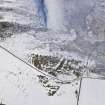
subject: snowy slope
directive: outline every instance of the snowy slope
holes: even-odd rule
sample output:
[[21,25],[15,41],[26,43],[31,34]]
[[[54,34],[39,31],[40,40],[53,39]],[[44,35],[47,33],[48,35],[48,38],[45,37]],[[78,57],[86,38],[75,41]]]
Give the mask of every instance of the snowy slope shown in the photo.
[[[4,39],[0,41],[1,46],[2,45],[9,50],[25,60],[33,53],[37,54],[59,56],[63,56],[67,58],[71,57],[78,58],[82,58],[85,62],[87,58],[88,59],[95,62],[94,68],[95,66],[99,69],[95,71],[102,72],[99,74],[103,74],[104,70],[103,71],[105,59],[105,50],[104,31],[104,14],[104,6],[104,0],[103,2],[95,0],[91,1],[92,0],[88,0],[88,4],[86,0],[79,0],[81,1],[73,0],[75,1],[69,0],[65,1],[63,0],[59,1],[51,0],[52,1],[45,0],[44,3],[48,12],[47,17],[48,21],[47,22],[47,27],[43,27],[41,24],[40,18],[38,11],[37,5],[36,1],[39,2],[36,0],[29,0],[31,1],[25,0],[19,0],[17,1],[13,0],[11,1],[1,1],[0,8],[1,6],[0,15],[4,18],[0,18],[0,27],[6,26],[6,28],[1,29],[0,34],[1,38],[3,36]],[[102,17],[100,20],[99,15],[99,13]],[[100,27],[99,29],[97,31],[97,27]],[[44,10],[40,10],[41,13]],[[50,30],[46,28],[50,28],[52,30]],[[93,24],[97,23],[96,26]],[[101,28],[101,27],[101,23],[103,28]],[[59,31],[55,30],[57,29],[61,31]],[[42,14],[42,18],[44,19]],[[85,30],[82,28],[86,28]],[[6,20],[6,23],[2,23],[5,22]],[[94,34],[97,33],[97,35]],[[99,38],[97,36],[98,34]],[[6,37],[9,36],[9,38]]]
[[86,23],[85,19],[86,17],[91,11],[95,4],[95,1],[97,0],[78,0],[80,1],[76,0],[44,0],[46,5],[46,7],[48,11],[48,27],[54,30],[67,31],[69,31],[71,27],[72,28],[77,29],[79,28],[86,29]]
[[[80,66],[84,68],[82,72],[86,74],[86,76],[97,77],[105,76],[105,14],[105,4],[104,0],[39,0],[0,0],[0,44],[7,49],[12,53],[21,58],[25,61],[31,64],[31,55],[38,54],[44,56],[52,56],[60,58],[71,59],[71,58],[75,61],[80,61],[81,62],[79,66],[76,63],[73,67],[75,72],[78,68]],[[46,77],[44,82],[44,79],[40,80],[43,83],[40,83],[38,77],[40,74],[43,78],[43,75],[12,56],[0,48],[0,101],[7,105],[77,105],[77,98],[79,86],[79,79],[75,82],[70,84],[66,84],[58,83],[53,79]],[[82,90],[80,98],[80,105],[102,105],[105,103],[103,98],[101,98],[101,93],[104,92],[104,81],[100,82],[99,80],[88,80],[83,79]],[[64,80],[73,80],[73,75],[69,76],[62,75],[57,78]],[[48,96],[48,92],[52,92],[50,89],[54,90],[54,86],[58,88],[53,96]],[[101,91],[97,90],[102,87]],[[49,82],[51,86],[49,90],[49,88]],[[46,78],[48,79],[47,83],[46,83]],[[98,101],[96,104],[96,99]],[[44,26],[42,25],[44,22]],[[81,68],[79,69],[81,72]],[[88,95],[86,98],[86,94]]]

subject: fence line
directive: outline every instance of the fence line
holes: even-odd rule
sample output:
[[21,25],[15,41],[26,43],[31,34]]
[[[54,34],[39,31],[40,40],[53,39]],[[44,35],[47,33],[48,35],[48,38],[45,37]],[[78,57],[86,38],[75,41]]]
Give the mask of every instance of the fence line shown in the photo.
[[77,101],[77,105],[79,105],[80,94],[81,92],[82,81],[83,77],[82,79],[81,77],[80,82],[78,94]]

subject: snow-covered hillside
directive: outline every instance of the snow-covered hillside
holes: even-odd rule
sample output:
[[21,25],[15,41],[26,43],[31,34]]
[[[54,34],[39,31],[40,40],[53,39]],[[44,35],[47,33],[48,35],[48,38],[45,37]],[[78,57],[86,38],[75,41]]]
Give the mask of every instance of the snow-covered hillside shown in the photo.
[[54,30],[58,30],[62,31],[60,30],[69,31],[71,27],[72,28],[77,29],[79,28],[86,29],[86,23],[85,19],[86,17],[93,8],[95,4],[95,1],[97,0],[78,0],[80,1],[76,0],[44,0],[45,2],[46,7],[48,11],[48,27],[54,29]]
[[[105,12],[105,0],[0,0],[0,47],[0,65],[0,101],[7,105],[37,105],[35,104],[42,105],[76,105],[78,97],[79,89],[80,78],[85,77],[91,77],[100,78],[105,76]],[[2,48],[8,49],[5,52]],[[16,55],[14,56],[18,58],[14,58],[11,54]],[[42,73],[35,70],[39,69]],[[9,54],[7,51],[12,52]],[[22,59],[22,62],[18,59]],[[30,65],[25,65],[28,63]],[[48,76],[42,74],[44,73]],[[37,99],[42,99],[41,101]],[[22,63],[26,62],[26,64]]]

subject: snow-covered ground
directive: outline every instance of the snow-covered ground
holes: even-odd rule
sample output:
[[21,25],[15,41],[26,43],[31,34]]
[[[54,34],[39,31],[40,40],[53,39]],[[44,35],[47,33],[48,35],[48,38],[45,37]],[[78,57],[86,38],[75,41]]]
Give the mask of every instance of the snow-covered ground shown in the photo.
[[[0,14],[3,18],[0,19],[1,23],[0,23],[2,28],[3,27],[2,23],[7,21],[6,26],[6,30],[2,29],[3,32],[0,31],[0,35],[7,39],[3,40],[2,41],[1,39],[0,44],[19,57],[24,59],[24,60],[28,59],[27,57],[34,53],[37,54],[45,55],[62,56],[67,57],[65,58],[72,57],[80,59],[81,59],[86,62],[86,58],[88,63],[88,61],[94,61],[94,67],[95,67],[99,69],[101,65],[101,68],[105,68],[104,65],[105,59],[104,54],[105,56],[105,43],[104,38],[102,41],[98,40],[97,40],[96,36],[92,30],[95,31],[95,29],[92,29],[91,26],[94,22],[93,23],[94,18],[92,14],[97,15],[100,13],[102,13],[104,2],[99,1],[96,6],[96,0],[90,1],[87,3],[87,0],[81,0],[78,2],[77,0],[71,1],[73,0],[65,1],[64,3],[64,0],[59,1],[51,0],[51,3],[47,0],[44,2],[48,11],[48,27],[43,27],[40,22],[41,22],[38,16],[36,2],[38,0],[29,0],[31,1],[25,0],[19,0],[17,1],[13,0],[11,1],[1,1],[0,7],[4,9],[0,9]],[[54,32],[56,31],[52,30],[56,27],[60,29],[59,25],[60,26],[64,25],[65,22],[67,22],[66,29],[70,31],[65,31],[63,30]],[[79,27],[83,25],[85,27],[83,24],[85,24],[87,28],[87,31],[85,31]],[[101,22],[97,19],[96,19],[99,25],[100,27]],[[98,13],[93,9],[98,8]],[[10,34],[11,38],[10,37],[6,38],[7,35]],[[103,74],[103,69],[99,72],[102,72],[99,74]],[[69,4],[73,4],[72,7],[68,6]],[[70,19],[67,19],[68,15],[70,16]],[[53,27],[49,31],[50,26]],[[72,28],[72,23],[69,22],[73,22],[73,26]],[[62,4],[66,4],[64,6],[64,8]],[[92,11],[89,10],[92,8]],[[63,16],[63,20],[61,19]],[[57,9],[56,11],[54,10]],[[104,14],[103,17],[104,19]],[[5,27],[5,22],[4,25]]]
[[77,100],[75,92],[77,89],[78,91],[79,81],[75,82],[71,84],[63,85],[63,83],[60,87],[60,88],[54,96],[48,96],[45,91],[43,87],[39,84],[37,75],[42,75],[42,76],[44,75],[40,73],[34,69],[33,69],[27,65],[23,62],[16,58],[12,55],[5,51],[4,49],[0,48],[0,85],[0,101],[5,104],[8,105],[44,105],[59,105],[57,104],[63,105],[67,105],[71,104],[72,105],[76,105],[76,100]]
[[[56,0],[40,0],[40,2],[37,0],[1,0],[0,3],[0,45],[9,50],[9,51],[25,61],[31,64],[30,58],[32,54],[36,54],[44,56],[52,56],[60,58],[71,59],[71,58],[75,61],[79,61],[81,62],[79,66],[76,64],[72,66],[76,69],[74,71],[80,67],[79,70],[83,72],[87,78],[87,76],[98,78],[105,76],[105,17],[104,13],[105,7],[105,1],[99,0]],[[16,58],[15,58],[7,52],[0,48],[0,101],[7,105],[50,105],[76,105],[77,101],[78,90],[79,84],[79,78],[76,78],[76,82],[69,84],[64,84],[58,83],[54,80],[48,77],[45,77],[50,80],[51,86],[58,86],[59,88],[53,96],[48,96],[48,91],[50,91],[48,85],[39,82],[38,76],[41,75],[43,78],[43,75],[34,69],[28,66]],[[80,105],[103,105],[104,100],[101,101],[101,93],[105,94],[104,91],[104,84],[102,80],[97,80],[83,79],[81,95],[80,96]],[[67,80],[74,80],[73,76],[67,76],[61,75],[58,79]],[[46,21],[46,25],[43,27],[43,21]],[[46,15],[46,19],[42,16]],[[80,69],[84,67],[83,71]],[[99,102],[95,103],[97,99]],[[40,5],[42,7],[40,10]],[[41,3],[43,4],[36,4]],[[92,88],[92,90],[89,89]],[[100,90],[97,89],[100,88]]]
[[87,78],[89,79],[83,79],[82,86],[81,87],[80,98],[79,105],[104,105],[105,103],[105,80],[97,79],[91,79]]
[[[46,104],[44,105],[49,105],[49,100],[47,96],[44,92],[40,85],[39,84],[36,77],[39,73],[22,62],[21,62],[17,59],[11,55],[7,53],[7,52],[0,48],[0,85],[0,101],[5,104],[8,105],[37,105],[35,104],[40,105]],[[41,98],[41,102],[40,100]]]
[[[8,105],[31,105],[35,104],[40,105],[59,105],[57,104],[64,105],[76,105],[77,103],[77,99],[79,87],[79,81],[76,81],[70,84],[60,84],[60,88],[56,93],[54,96],[48,96],[45,91],[45,90],[40,84],[38,81],[37,75],[44,75],[37,71],[38,70],[33,69],[27,65],[23,62],[16,58],[12,55],[5,51],[4,49],[0,48],[0,89],[0,101],[5,104]],[[79,105],[103,105],[105,102],[104,97],[105,99],[104,87],[105,89],[105,81],[103,80],[84,78],[82,82]]]
[[50,97],[50,101],[51,105],[77,105],[77,94],[74,92],[78,91],[79,85],[79,81],[77,81],[71,84],[63,85],[62,85],[60,89],[59,91],[58,89],[58,91],[55,95],[54,97]]

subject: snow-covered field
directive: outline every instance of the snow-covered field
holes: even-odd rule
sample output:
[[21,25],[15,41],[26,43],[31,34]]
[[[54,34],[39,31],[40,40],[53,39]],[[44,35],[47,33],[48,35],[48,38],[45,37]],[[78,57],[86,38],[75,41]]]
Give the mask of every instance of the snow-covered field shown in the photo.
[[[8,105],[39,105],[49,105],[49,100],[47,96],[44,92],[40,85],[39,84],[36,78],[38,74],[38,72],[28,66],[22,62],[21,62],[11,55],[7,53],[7,52],[0,48],[0,85],[0,101],[5,104]],[[41,102],[40,100],[41,98]]]
[[104,105],[105,103],[105,80],[97,79],[83,79],[82,85],[81,88],[80,98],[79,105]]

